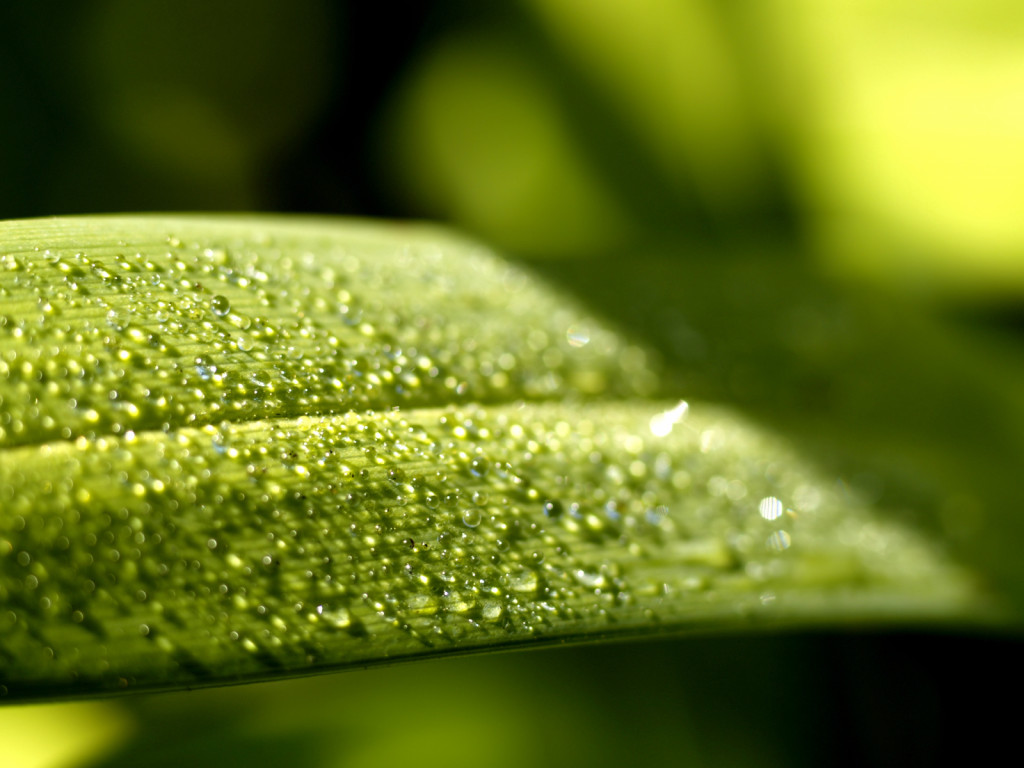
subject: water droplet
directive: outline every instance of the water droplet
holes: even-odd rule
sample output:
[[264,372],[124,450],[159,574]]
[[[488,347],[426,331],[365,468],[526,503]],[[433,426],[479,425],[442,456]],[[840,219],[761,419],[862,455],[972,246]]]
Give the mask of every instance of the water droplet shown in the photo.
[[469,594],[465,594],[453,591],[448,594],[445,599],[445,607],[448,611],[456,613],[463,613],[467,612],[473,608],[475,603],[474,598]]
[[481,606],[481,615],[484,620],[491,621],[496,621],[500,620],[504,612],[504,610],[500,602],[496,600],[484,600]]
[[582,585],[594,589],[599,589],[605,587],[608,583],[606,577],[601,573],[579,569],[574,572],[575,579]]
[[108,324],[117,331],[124,331],[128,326],[130,321],[116,310],[112,309],[107,312],[106,317]]
[[217,372],[217,367],[211,364],[208,359],[201,357],[197,357],[195,361],[195,368],[200,378],[205,381],[212,380]]
[[462,521],[467,527],[474,528],[480,524],[481,520],[481,511],[477,508],[468,508],[462,512]]
[[230,312],[231,308],[230,302],[224,295],[215,295],[211,302],[211,308],[214,314],[220,317],[224,317]]
[[524,596],[535,595],[538,589],[538,579],[535,572],[524,567],[521,567],[508,573],[502,578],[510,590]]
[[348,628],[352,623],[351,615],[348,609],[343,606],[339,606],[331,608],[323,604],[316,606],[316,611],[322,620],[338,628]]
[[438,606],[438,602],[436,598],[430,595],[420,594],[409,596],[406,602],[406,607],[411,614],[425,616],[433,615],[437,612]]
[[544,503],[543,510],[545,515],[552,518],[557,518],[561,516],[563,509],[561,503],[555,500],[549,500]]

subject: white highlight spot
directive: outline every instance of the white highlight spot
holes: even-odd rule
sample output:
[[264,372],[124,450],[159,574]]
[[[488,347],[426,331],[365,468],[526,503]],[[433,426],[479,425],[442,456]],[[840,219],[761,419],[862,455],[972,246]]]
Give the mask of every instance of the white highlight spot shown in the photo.
[[775,520],[783,514],[784,510],[782,502],[778,499],[774,497],[764,497],[759,503],[759,512],[762,518],[766,520]]
[[687,402],[681,400],[674,408],[657,414],[650,419],[650,429],[653,434],[658,437],[664,437],[671,433],[673,427],[683,419],[688,411],[689,407]]

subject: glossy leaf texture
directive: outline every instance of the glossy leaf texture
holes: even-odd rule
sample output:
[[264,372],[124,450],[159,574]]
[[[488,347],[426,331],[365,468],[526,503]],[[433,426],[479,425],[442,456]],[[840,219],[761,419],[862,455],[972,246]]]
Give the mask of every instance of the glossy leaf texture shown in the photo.
[[787,444],[720,407],[682,401],[686,393],[666,391],[655,357],[567,298],[474,243],[429,226],[275,217],[86,217],[0,223],[0,692],[9,700],[215,684],[315,672],[424,655],[657,632],[873,622],[999,623],[1004,610],[978,577],[950,559],[940,544],[821,473]]

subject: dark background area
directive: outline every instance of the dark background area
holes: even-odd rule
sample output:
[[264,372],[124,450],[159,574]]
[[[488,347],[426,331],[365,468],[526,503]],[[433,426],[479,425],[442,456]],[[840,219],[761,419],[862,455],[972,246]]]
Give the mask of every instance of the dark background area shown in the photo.
[[[935,504],[967,492],[993,513],[974,539],[929,522],[967,563],[983,563],[1003,589],[1019,593],[1021,519],[1016,479],[1024,452],[1020,332],[1024,290],[1023,193],[1005,181],[1024,161],[1024,116],[1004,107],[1023,82],[1015,64],[986,63],[978,51],[1021,49],[1024,14],[998,3],[935,3],[931,15],[900,2],[887,9],[838,2],[832,11],[783,3],[643,2],[620,20],[560,26],[551,19],[572,18],[573,3],[484,3],[450,0],[418,4],[301,2],[49,2],[0,5],[0,218],[141,211],[254,211],[439,219],[481,236],[556,281],[665,356],[669,389],[734,405],[814,451],[837,476],[883,482],[886,502]],[[678,638],[439,661],[273,684],[57,707],[0,710],[0,733],[17,735],[25,765],[46,765],[48,733],[70,738],[71,765],[397,765],[652,764],[766,766],[943,764],[958,746],[977,758],[1014,740],[1002,717],[1015,709],[993,693],[1020,689],[1019,640],[916,628],[768,636]],[[892,48],[904,51],[899,68],[877,71]],[[947,101],[949,113],[927,113],[932,91]],[[98,753],[74,745],[105,733]]]

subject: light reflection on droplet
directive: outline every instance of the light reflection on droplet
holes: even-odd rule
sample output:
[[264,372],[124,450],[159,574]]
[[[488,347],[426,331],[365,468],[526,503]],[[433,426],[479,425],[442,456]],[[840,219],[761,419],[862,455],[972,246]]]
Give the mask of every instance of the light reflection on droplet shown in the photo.
[[684,418],[689,409],[689,405],[686,401],[682,400],[673,408],[657,414],[650,419],[650,429],[653,434],[658,437],[664,437],[670,434],[674,426]]
[[778,518],[782,515],[784,510],[782,502],[778,499],[774,497],[765,497],[760,500],[758,508],[760,516],[766,520],[774,520]]
[[783,551],[787,549],[791,546],[792,539],[789,533],[783,530],[773,532],[767,539],[766,544],[767,548],[774,551]]
[[566,330],[566,338],[570,346],[578,348],[585,346],[590,342],[590,333],[585,327],[577,324],[573,324]]

